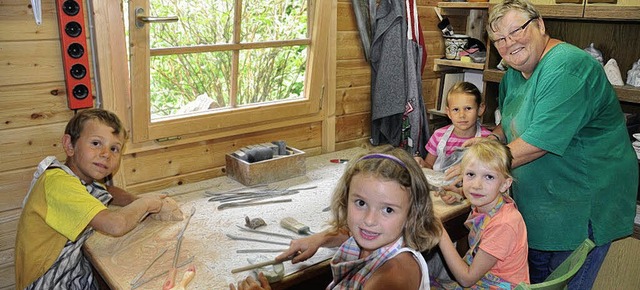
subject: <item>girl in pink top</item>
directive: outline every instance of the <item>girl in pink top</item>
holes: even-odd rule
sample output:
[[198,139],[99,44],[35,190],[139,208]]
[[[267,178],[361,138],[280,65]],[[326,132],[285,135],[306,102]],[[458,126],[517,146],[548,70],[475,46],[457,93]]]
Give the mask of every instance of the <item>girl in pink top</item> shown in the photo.
[[[492,139],[482,139],[468,148],[464,154],[461,163],[463,179],[463,192],[472,205],[472,210],[465,224],[470,230],[468,237],[470,250],[461,259],[447,232],[443,231],[439,244],[444,260],[455,277],[455,281],[444,281],[440,279],[432,279],[432,286],[445,289],[457,289],[469,287],[473,289],[512,289],[520,282],[529,282],[527,233],[524,221],[508,193],[513,179],[510,173],[512,155],[506,146]],[[430,272],[434,276],[442,277],[442,274]]]
[[485,112],[485,105],[482,101],[482,97],[480,92],[474,84],[467,82],[459,82],[452,87],[448,93],[445,110],[452,124],[438,129],[431,136],[426,146],[427,156],[423,159],[419,157],[414,158],[422,167],[429,168],[439,171],[444,169],[442,164],[446,156],[452,154],[455,149],[462,146],[465,141],[475,137],[485,137],[490,135],[491,131],[480,126],[479,117]]

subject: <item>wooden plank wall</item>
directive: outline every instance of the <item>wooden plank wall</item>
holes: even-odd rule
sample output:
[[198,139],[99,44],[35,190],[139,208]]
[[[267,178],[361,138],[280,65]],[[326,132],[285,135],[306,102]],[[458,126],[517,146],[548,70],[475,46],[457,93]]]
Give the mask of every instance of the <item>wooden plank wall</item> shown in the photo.
[[[36,165],[44,156],[55,155],[61,160],[65,157],[60,146],[60,139],[67,121],[74,114],[67,107],[56,14],[55,0],[41,0],[43,24],[39,27],[35,23],[29,1],[19,0],[0,0],[0,90],[0,161],[3,165],[0,171],[0,290],[15,288],[13,263],[15,235],[22,200],[26,192]],[[286,140],[289,145],[303,150],[312,155],[321,153],[322,122],[312,122],[263,131],[172,146],[159,147],[137,151],[124,156],[120,169],[125,180],[122,186],[136,194],[224,175],[224,154],[246,145],[273,140]],[[370,137],[370,68],[364,58],[351,6],[351,0],[337,0],[336,89],[335,150],[361,145]],[[437,77],[431,70],[433,59],[442,57],[442,41],[436,25],[437,19],[432,8],[438,2],[431,0],[418,0],[419,13],[428,50],[428,61],[423,78],[425,102],[429,108],[433,106],[437,89]]]

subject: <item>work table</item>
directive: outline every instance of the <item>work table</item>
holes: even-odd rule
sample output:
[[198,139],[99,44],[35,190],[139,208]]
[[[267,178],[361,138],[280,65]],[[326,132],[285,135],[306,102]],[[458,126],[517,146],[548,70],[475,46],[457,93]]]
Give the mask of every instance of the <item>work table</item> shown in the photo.
[[[228,177],[221,177],[150,193],[155,194],[165,193],[176,200],[186,215],[194,206],[196,210],[184,234],[178,264],[193,257],[191,264],[196,265],[196,274],[188,289],[228,289],[228,285],[245,278],[253,272],[247,271],[231,275],[231,270],[250,264],[247,259],[261,255],[271,260],[278,253],[235,253],[241,249],[286,249],[288,246],[245,241],[230,240],[225,234],[288,243],[287,239],[240,231],[236,225],[244,226],[246,215],[250,218],[263,218],[268,225],[258,230],[291,235],[297,238],[301,236],[280,227],[279,222],[283,217],[292,217],[309,226],[315,232],[328,228],[327,222],[331,219],[330,212],[321,211],[329,205],[332,192],[347,165],[328,161],[332,159],[353,159],[357,154],[367,152],[363,147],[344,150],[306,158],[306,175],[270,184],[269,188],[288,189],[316,187],[282,198],[291,198],[292,202],[259,205],[218,210],[219,202],[209,202],[206,193],[223,192],[246,187]],[[131,289],[130,281],[150,264],[163,250],[168,249],[143,276],[142,280],[155,276],[169,269],[174,255],[177,235],[186,221],[177,222],[159,221],[147,218],[139,226],[123,237],[115,238],[95,232],[85,245],[85,252],[96,269],[112,289]],[[285,288],[309,278],[314,272],[327,269],[329,259],[337,249],[321,248],[315,256],[307,261],[294,265],[285,261],[285,278],[273,288]],[[433,198],[436,214],[445,221],[466,215],[470,209],[467,201],[453,205],[445,205],[440,198]],[[163,274],[137,289],[160,289],[167,275]],[[178,268],[177,282],[181,280],[187,266]]]

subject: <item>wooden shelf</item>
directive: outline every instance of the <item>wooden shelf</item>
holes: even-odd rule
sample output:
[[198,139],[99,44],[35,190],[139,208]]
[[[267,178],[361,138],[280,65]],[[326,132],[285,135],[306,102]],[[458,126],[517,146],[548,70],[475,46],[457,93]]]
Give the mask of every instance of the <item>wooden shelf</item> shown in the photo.
[[499,83],[501,80],[505,72],[497,69],[485,69],[483,73],[483,80],[487,82],[495,82]]
[[614,86],[618,96],[618,99],[623,102],[635,103],[640,104],[640,87],[635,87],[628,85],[624,85],[626,86]]
[[[440,59],[434,59],[434,71],[442,71],[447,70],[447,68],[455,67],[456,68],[465,68],[470,69],[483,70],[485,65],[484,63],[476,63],[462,62],[458,60]],[[463,3],[465,2],[460,2]]]
[[437,110],[435,109],[428,109],[427,112],[429,114],[439,116],[448,117],[446,113],[447,112]]
[[[623,102],[633,103],[640,104],[640,87],[634,87],[629,85],[619,86],[613,85],[614,88],[620,101]],[[497,69],[486,69],[483,73],[483,77],[484,81],[488,82],[492,82],[499,83],[501,80],[505,72]]]
[[485,9],[489,8],[490,4],[489,2],[438,2],[437,6],[440,8],[445,8],[464,9]]

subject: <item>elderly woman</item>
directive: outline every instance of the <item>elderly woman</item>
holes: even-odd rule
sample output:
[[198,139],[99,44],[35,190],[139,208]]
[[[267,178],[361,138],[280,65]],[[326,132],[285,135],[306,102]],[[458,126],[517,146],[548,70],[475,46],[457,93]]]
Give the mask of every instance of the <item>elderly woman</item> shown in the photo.
[[551,37],[546,33],[544,21],[535,7],[528,0],[506,0],[492,8],[489,18],[488,32],[493,44],[509,67],[499,86],[499,104],[503,120],[490,137],[508,144],[513,154],[514,179],[513,196],[525,220],[528,232],[530,275],[532,283],[542,282],[586,237],[592,239],[597,246],[590,254],[581,270],[571,282],[569,289],[590,289],[612,241],[632,233],[635,210],[635,199],[638,188],[638,164],[627,131],[624,117],[615,91],[607,79],[602,67],[592,56],[572,45]]

